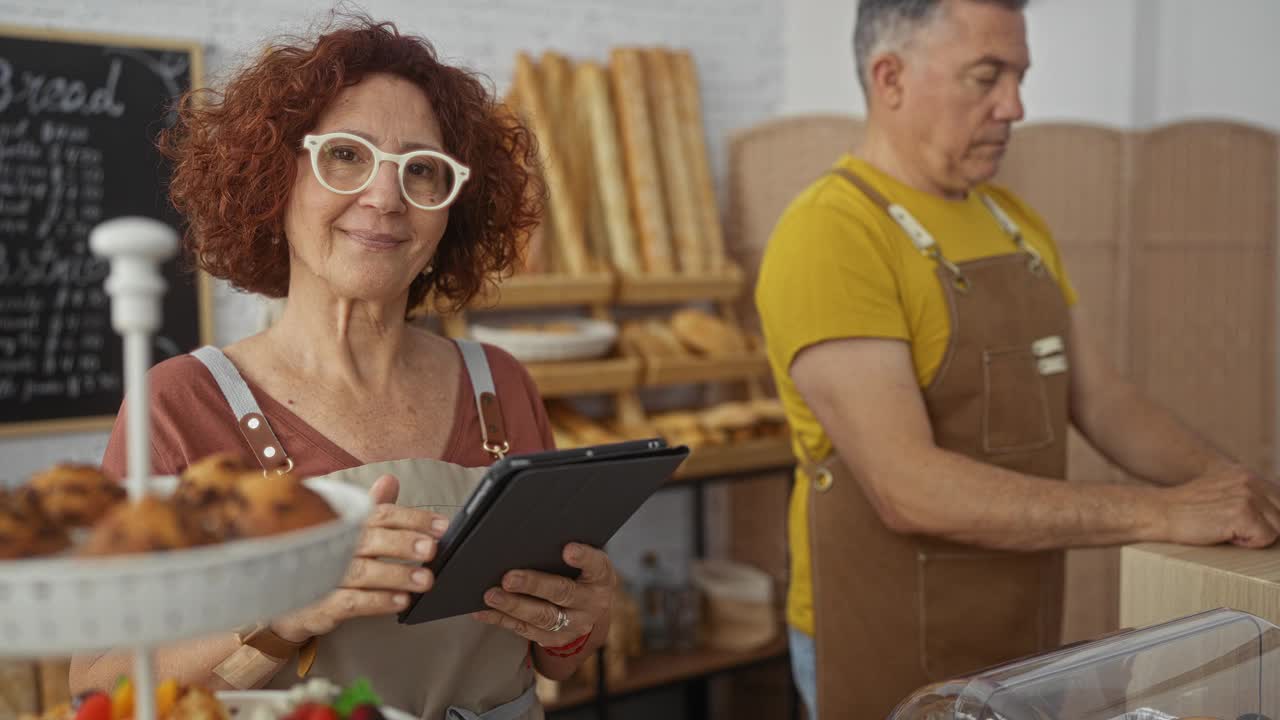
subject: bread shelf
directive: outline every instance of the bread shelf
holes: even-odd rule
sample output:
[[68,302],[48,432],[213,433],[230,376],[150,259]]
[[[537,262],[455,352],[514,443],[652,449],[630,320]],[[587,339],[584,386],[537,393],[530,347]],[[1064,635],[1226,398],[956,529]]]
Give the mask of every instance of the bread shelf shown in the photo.
[[[707,649],[684,653],[655,653],[628,660],[628,672],[622,681],[608,685],[607,696],[615,697],[651,689],[758,663],[783,658],[787,653],[787,642],[784,635],[780,635],[759,649],[740,652]],[[582,685],[564,684],[558,698],[545,706],[546,711],[551,712],[573,708],[594,701],[597,696],[596,688]]]
[[659,357],[645,358],[643,384],[647,386],[663,386],[709,382],[726,382],[764,377],[770,372],[767,357],[762,353],[748,353],[739,355],[715,356]]
[[589,394],[624,392],[639,387],[643,366],[637,358],[621,357],[598,360],[545,363],[530,363],[526,365],[541,395],[545,397],[559,397]]
[[615,303],[621,305],[666,305],[697,301],[731,301],[739,298],[745,286],[745,278],[740,270],[734,268],[720,277],[668,275],[622,275],[619,280]]
[[753,439],[749,441],[725,445],[701,447],[693,451],[669,482],[673,483],[688,482],[711,477],[753,472],[765,472],[790,468],[795,464],[788,437],[784,436]]
[[514,309],[579,306],[609,303],[614,297],[616,281],[613,275],[608,273],[597,273],[580,276],[558,275],[517,275],[506,279],[498,285],[488,287],[484,293],[471,304],[472,311],[500,309]]

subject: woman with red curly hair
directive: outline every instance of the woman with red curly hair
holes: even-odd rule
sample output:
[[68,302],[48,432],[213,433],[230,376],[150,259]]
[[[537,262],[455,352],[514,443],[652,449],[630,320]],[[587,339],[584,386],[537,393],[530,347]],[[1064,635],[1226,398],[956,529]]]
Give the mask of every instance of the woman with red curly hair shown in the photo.
[[[455,307],[466,304],[492,276],[509,270],[539,211],[540,187],[526,169],[536,162],[535,142],[472,73],[441,63],[428,41],[358,17],[314,39],[276,45],[231,79],[220,95],[184,97],[176,125],[162,136],[161,146],[174,163],[171,198],[188,222],[184,243],[201,268],[241,289],[288,300],[273,327],[220,350],[209,348],[163,362],[152,370],[153,463],[158,473],[175,474],[212,453],[234,451],[269,471],[338,478],[368,487],[376,505],[341,588],[311,607],[232,634],[190,642],[158,652],[158,674],[218,688],[288,687],[308,673],[342,683],[367,676],[386,703],[428,718],[542,717],[533,692],[533,668],[552,679],[566,678],[607,635],[615,573],[602,550],[574,544],[565,547],[565,562],[583,571],[577,581],[533,571],[513,571],[485,596],[486,612],[407,627],[395,623],[412,593],[430,591],[433,578],[421,563],[432,558],[448,519],[428,509],[459,507],[488,464],[505,454],[552,448],[550,428],[535,386],[518,362],[498,349],[448,340],[407,323],[408,312],[429,297]],[[129,667],[126,656],[114,653],[73,662],[73,688],[107,687]],[[108,472],[124,475],[123,408],[103,462]]]

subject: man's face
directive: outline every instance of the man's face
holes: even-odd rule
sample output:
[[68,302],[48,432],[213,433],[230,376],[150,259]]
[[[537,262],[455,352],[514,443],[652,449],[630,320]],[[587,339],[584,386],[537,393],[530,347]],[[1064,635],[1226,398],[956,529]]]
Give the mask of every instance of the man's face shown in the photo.
[[946,0],[934,21],[919,31],[904,53],[901,80],[901,101],[896,110],[896,122],[909,135],[905,139],[925,178],[946,194],[964,193],[995,175],[1011,134],[1011,126],[1024,116],[1019,85],[1030,64],[1023,14],[994,4],[964,0]]

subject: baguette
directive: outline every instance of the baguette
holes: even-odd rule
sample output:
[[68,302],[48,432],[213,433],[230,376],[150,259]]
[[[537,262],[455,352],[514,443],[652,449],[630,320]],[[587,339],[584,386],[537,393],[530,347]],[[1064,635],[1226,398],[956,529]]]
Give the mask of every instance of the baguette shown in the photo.
[[593,162],[585,174],[591,179],[588,191],[599,208],[601,231],[608,244],[608,256],[619,271],[632,275],[640,274],[643,269],[640,261],[621,155],[616,121],[610,99],[608,76],[600,66],[591,62],[582,62],[575,71],[575,96],[579,107],[586,120],[586,132],[582,135],[589,138],[590,158]]
[[702,245],[699,218],[692,180],[686,165],[686,153],[680,119],[677,113],[678,98],[670,64],[664,50],[644,50],[643,54],[647,96],[654,123],[656,150],[662,174],[664,195],[671,225],[671,238],[679,272],[688,275],[701,275],[706,271],[705,252]]
[[723,433],[732,443],[743,442],[753,438],[757,417],[755,413],[747,403],[726,402],[704,411],[699,418],[704,429],[711,433]]
[[727,271],[727,259],[713,175],[711,170],[705,136],[705,128],[696,67],[693,57],[687,49],[669,53],[668,59],[672,66],[679,101],[677,107],[686,161],[690,172],[700,220],[702,244],[707,254],[706,262],[708,270],[715,274]]
[[561,261],[566,272],[572,275],[581,275],[587,273],[587,260],[582,215],[573,211],[572,192],[565,168],[563,150],[556,142],[554,125],[538,79],[538,69],[526,53],[520,52],[516,56],[515,87],[524,106],[530,124],[541,145],[544,162],[544,175],[548,191],[548,210],[554,227],[555,256]]
[[635,226],[639,239],[640,253],[646,273],[669,274],[673,273],[672,246],[667,224],[667,213],[664,203],[660,171],[654,147],[654,135],[646,96],[643,60],[638,50],[621,48],[611,51],[610,70],[614,103],[618,112],[619,126],[624,153],[628,186]]
[[547,404],[548,416],[554,425],[558,425],[571,434],[583,445],[592,445],[613,443],[622,441],[620,437],[601,425],[589,419],[563,402],[552,402]]
[[685,348],[665,326],[656,321],[632,321],[624,324],[621,333],[621,343],[633,354],[646,359],[688,356],[688,352]]
[[703,311],[687,307],[674,313],[671,320],[671,329],[681,342],[694,351],[710,355],[746,352],[745,338],[741,332],[729,324]]

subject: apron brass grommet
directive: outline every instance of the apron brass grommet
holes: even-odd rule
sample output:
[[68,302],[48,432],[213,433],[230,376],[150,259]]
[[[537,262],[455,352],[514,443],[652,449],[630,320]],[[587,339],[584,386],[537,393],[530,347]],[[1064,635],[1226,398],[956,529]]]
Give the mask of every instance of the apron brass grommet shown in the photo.
[[830,470],[824,467],[817,470],[813,481],[815,489],[819,492],[825,492],[831,489],[834,483],[834,479]]

